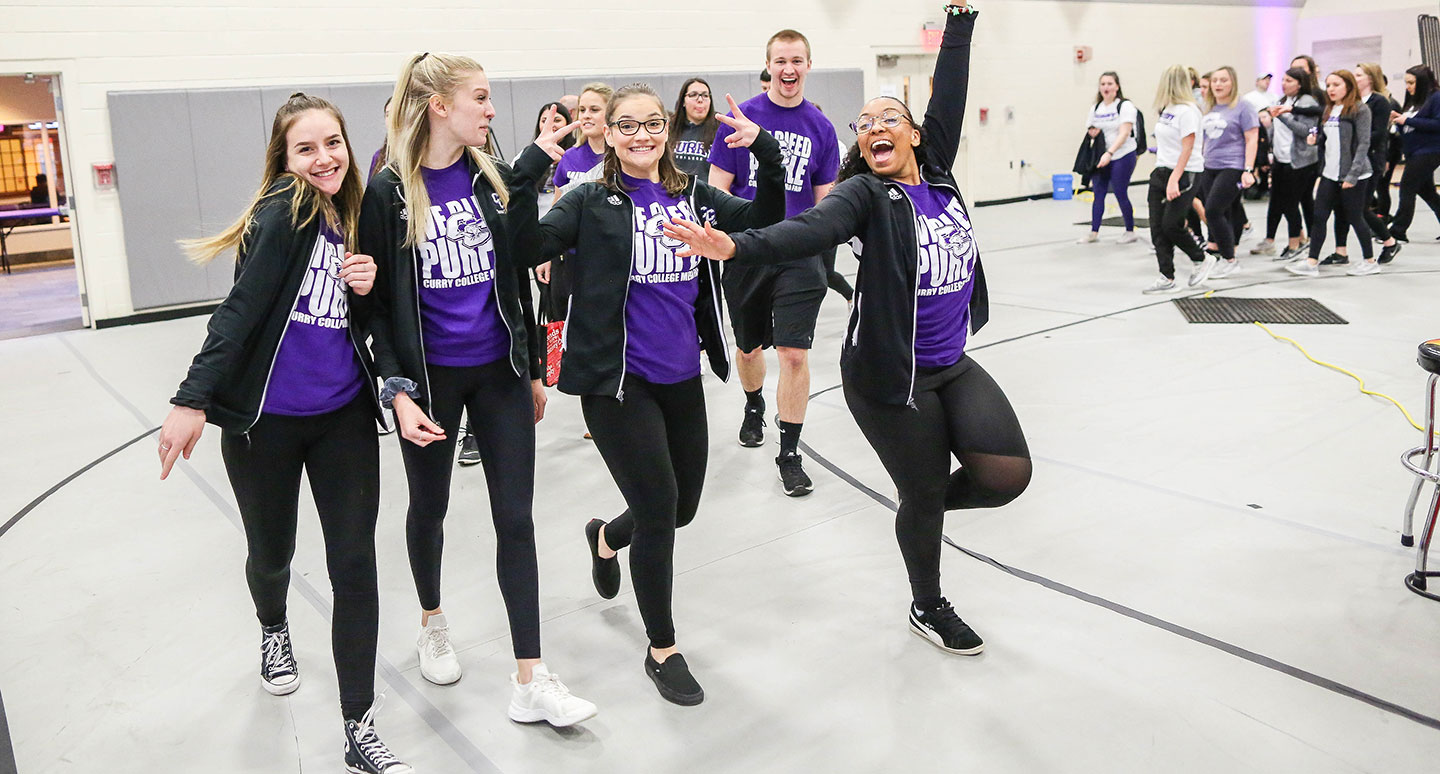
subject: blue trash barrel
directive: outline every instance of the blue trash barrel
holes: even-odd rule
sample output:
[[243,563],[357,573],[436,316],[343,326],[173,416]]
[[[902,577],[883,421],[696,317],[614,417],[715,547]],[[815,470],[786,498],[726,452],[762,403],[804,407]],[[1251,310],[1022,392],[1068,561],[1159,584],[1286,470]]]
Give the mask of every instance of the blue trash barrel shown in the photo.
[[1056,174],[1052,176],[1053,193],[1053,198],[1057,200],[1069,200],[1073,198],[1074,191],[1073,184],[1073,174],[1065,173],[1067,174]]

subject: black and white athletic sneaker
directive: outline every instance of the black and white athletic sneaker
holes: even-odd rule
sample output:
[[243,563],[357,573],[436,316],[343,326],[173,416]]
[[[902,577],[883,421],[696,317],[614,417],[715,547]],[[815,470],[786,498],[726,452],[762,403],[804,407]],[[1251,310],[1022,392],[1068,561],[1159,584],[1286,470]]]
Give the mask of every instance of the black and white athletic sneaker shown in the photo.
[[462,427],[462,436],[458,464],[462,466],[471,466],[479,464],[482,460],[477,438],[466,429]]
[[764,441],[764,434],[763,427],[767,426],[763,418],[763,409],[754,409],[747,407],[744,412],[744,416],[738,435],[739,444],[744,447],[753,448],[762,446]]
[[801,497],[809,494],[813,488],[813,482],[803,469],[801,456],[797,453],[790,453],[776,458],[778,469],[778,475],[786,495],[792,497]]
[[984,648],[983,640],[966,624],[959,618],[948,601],[941,598],[939,604],[922,610],[912,603],[909,616],[910,630],[946,652],[963,655],[975,655],[981,653]]
[[373,726],[373,717],[383,702],[384,695],[381,694],[359,723],[348,719],[345,724],[345,769],[353,774],[413,774],[414,768],[399,760],[378,736]]
[[660,663],[655,660],[647,647],[645,662],[646,673],[651,678],[662,697],[673,703],[684,706],[696,706],[704,701],[704,691],[691,674],[683,655],[676,653]]
[[1334,252],[1324,258],[1318,264],[1322,266],[1339,265],[1348,265],[1350,261],[1347,255],[1344,255]]
[[269,693],[276,696],[292,694],[301,686],[298,667],[293,654],[287,621],[272,627],[262,627],[261,663],[260,672],[263,688]]
[[1378,260],[1378,264],[1387,264],[1393,261],[1395,257],[1399,254],[1403,246],[1401,242],[1397,241],[1393,245],[1386,247],[1382,247]]

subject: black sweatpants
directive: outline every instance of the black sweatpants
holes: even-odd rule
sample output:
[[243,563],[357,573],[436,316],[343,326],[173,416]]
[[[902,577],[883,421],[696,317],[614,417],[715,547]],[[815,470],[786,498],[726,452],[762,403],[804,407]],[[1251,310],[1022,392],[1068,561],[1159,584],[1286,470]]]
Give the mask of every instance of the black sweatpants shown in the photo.
[[1243,171],[1236,169],[1206,169],[1201,176],[1207,179],[1205,205],[1210,240],[1216,244],[1222,257],[1229,261],[1235,259],[1235,247],[1241,237],[1246,220],[1240,186]]
[[378,629],[378,594],[374,538],[379,504],[379,455],[371,395],[364,391],[344,408],[324,415],[297,417],[264,414],[246,436],[230,430],[221,433],[221,452],[237,501],[247,541],[246,577],[261,626],[273,626],[286,621],[291,561],[295,552],[299,492],[302,473],[307,474],[325,542],[327,568],[333,595],[332,646],[339,686],[342,713],[346,719],[360,720],[373,702]]
[[[1028,487],[1032,468],[1027,445],[1016,414],[998,384],[968,355],[952,367],[918,370],[914,390],[914,408],[881,403],[863,395],[847,382],[844,386],[845,399],[861,431],[875,451],[900,493],[895,529],[915,600],[940,597],[940,555],[945,510],[998,507],[1010,502]],[[951,455],[959,459],[960,469],[951,472]]]
[[1368,185],[1363,181],[1348,189],[1342,188],[1341,183],[1321,177],[1317,191],[1315,219],[1311,226],[1310,258],[1319,259],[1325,240],[1325,230],[1332,211],[1343,210],[1356,233],[1361,245],[1363,257],[1368,260],[1372,257],[1373,249],[1370,230],[1364,217],[1364,203],[1368,193]]
[[1408,238],[1407,234],[1414,217],[1416,197],[1422,198],[1440,220],[1440,193],[1437,193],[1434,178],[1435,170],[1440,167],[1440,154],[1417,155],[1407,159],[1401,181],[1399,202],[1391,227],[1392,234],[1400,238]]
[[661,649],[676,645],[672,608],[675,529],[689,525],[697,513],[708,460],[708,427],[703,389],[700,376],[675,384],[655,384],[629,373],[623,381],[623,400],[608,396],[584,395],[581,400],[585,422],[604,461],[626,502],[627,510],[605,526],[605,542],[614,550],[630,546],[629,562],[637,603],[652,648]]
[[1194,186],[1194,175],[1184,172],[1179,180],[1180,196],[1167,202],[1167,187],[1173,169],[1160,167],[1155,169],[1150,176],[1148,198],[1151,236],[1161,274],[1172,281],[1175,277],[1174,251],[1177,247],[1188,256],[1193,263],[1204,261],[1204,252],[1191,236],[1187,226],[1187,218],[1193,212]]
[[1299,169],[1285,163],[1277,163],[1272,168],[1271,195],[1267,213],[1267,239],[1275,240],[1282,218],[1288,225],[1288,238],[1297,239],[1302,236],[1313,213],[1313,190],[1318,168],[1318,163]]
[[535,470],[534,402],[528,377],[517,376],[507,357],[488,364],[474,367],[428,366],[432,418],[446,433],[446,439],[421,447],[401,438],[400,443],[409,486],[409,505],[406,528],[410,563],[422,609],[433,610],[441,606],[441,563],[444,535],[442,526],[448,510],[456,437],[462,409],[468,410],[471,426],[479,445],[497,540],[497,576],[507,611],[515,659],[541,658],[538,572],[532,511]]

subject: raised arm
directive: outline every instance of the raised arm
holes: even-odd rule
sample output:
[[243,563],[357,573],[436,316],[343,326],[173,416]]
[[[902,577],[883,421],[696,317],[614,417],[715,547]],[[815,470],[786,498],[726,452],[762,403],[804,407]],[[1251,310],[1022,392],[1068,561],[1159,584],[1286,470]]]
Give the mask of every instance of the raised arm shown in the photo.
[[[771,135],[745,116],[731,96],[727,94],[733,116],[716,116],[726,126],[736,129],[723,141],[732,147],[747,147],[758,162],[755,198],[753,202],[729,194],[727,188],[714,187],[715,224],[717,228],[728,231],[764,227],[783,220],[786,212],[785,169],[783,154],[778,141]],[[712,176],[716,173],[712,166]]]
[[839,184],[816,206],[794,217],[764,228],[730,234],[710,226],[677,219],[665,227],[665,234],[686,243],[687,249],[677,256],[701,255],[716,260],[734,260],[748,264],[764,264],[793,260],[793,255],[813,255],[845,242],[859,233],[868,217],[870,202],[876,198],[869,186],[883,185],[869,176],[859,176]]
[[959,9],[960,13],[948,15],[945,31],[934,74],[934,88],[924,119],[932,160],[948,171],[953,165],[957,156],[966,108],[970,70],[971,39],[977,13],[963,1],[951,5],[950,9]]

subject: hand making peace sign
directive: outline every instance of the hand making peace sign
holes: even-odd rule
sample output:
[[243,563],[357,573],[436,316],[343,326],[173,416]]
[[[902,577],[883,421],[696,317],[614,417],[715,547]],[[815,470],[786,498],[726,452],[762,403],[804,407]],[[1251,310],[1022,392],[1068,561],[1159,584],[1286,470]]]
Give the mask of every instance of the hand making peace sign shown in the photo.
[[727,146],[731,148],[750,147],[761,130],[760,126],[747,118],[741,110],[731,95],[727,93],[726,98],[733,117],[717,113],[715,116],[717,120],[734,130],[726,139]]
[[[577,120],[557,129],[541,132],[533,143],[543,150],[555,161],[559,161],[566,150],[560,144],[563,138],[575,130],[580,125]],[[542,123],[548,126],[555,116],[557,111],[556,107],[552,104],[546,111],[543,117]]]

